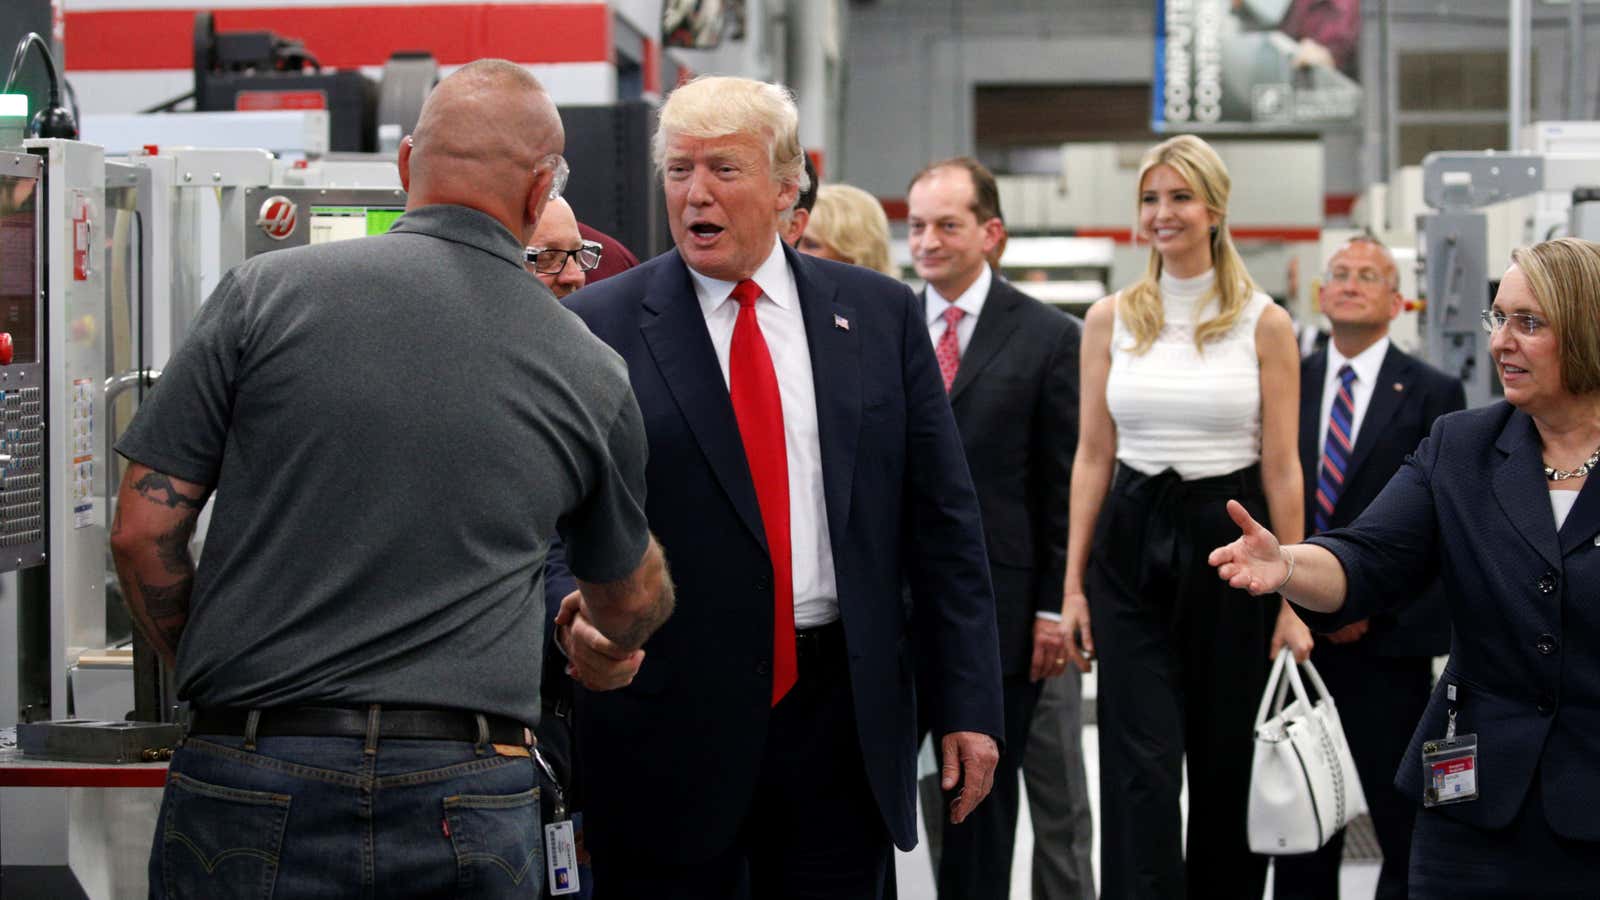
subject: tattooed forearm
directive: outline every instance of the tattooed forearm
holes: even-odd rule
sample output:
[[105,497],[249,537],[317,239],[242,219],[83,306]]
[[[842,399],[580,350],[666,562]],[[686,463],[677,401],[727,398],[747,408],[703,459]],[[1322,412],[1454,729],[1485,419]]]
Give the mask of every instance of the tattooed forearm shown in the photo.
[[169,508],[182,507],[198,511],[205,505],[206,497],[203,493],[197,497],[190,496],[180,491],[169,476],[155,471],[150,471],[133,483],[132,487],[144,498]]
[[187,621],[190,597],[193,586],[193,577],[185,577],[176,583],[167,585],[150,584],[141,578],[134,579],[133,591],[125,591],[128,606],[141,633],[169,665],[173,663],[180,638]]
[[157,555],[167,572],[176,575],[192,574],[193,563],[188,544],[190,538],[193,534],[198,514],[191,514],[170,530],[158,536],[155,541]]

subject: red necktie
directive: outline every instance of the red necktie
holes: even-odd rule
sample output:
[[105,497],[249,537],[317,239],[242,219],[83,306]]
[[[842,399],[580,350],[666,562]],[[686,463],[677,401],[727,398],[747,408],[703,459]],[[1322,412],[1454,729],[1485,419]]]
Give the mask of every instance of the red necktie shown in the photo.
[[755,282],[747,279],[738,283],[730,296],[740,304],[729,353],[730,395],[759,505],[773,569],[773,653],[771,703],[775,707],[797,680],[787,460],[781,397],[773,363],[757,319],[755,304],[763,292]]
[[959,307],[951,306],[942,313],[946,323],[946,330],[941,336],[936,348],[936,356],[947,394],[950,390],[958,372],[960,360],[960,350],[958,324],[965,313]]

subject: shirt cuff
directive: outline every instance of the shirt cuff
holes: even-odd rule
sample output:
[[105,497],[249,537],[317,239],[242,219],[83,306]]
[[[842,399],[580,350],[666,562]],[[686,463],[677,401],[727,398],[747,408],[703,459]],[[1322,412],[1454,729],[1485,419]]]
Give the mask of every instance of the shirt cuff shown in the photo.
[[1058,622],[1062,621],[1061,613],[1045,611],[1036,611],[1036,617],[1042,619],[1054,622]]

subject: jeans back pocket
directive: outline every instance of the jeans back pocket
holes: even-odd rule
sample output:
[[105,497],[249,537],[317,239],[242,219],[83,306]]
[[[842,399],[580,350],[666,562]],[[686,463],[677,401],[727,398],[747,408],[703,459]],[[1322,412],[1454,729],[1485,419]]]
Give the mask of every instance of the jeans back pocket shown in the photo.
[[168,898],[201,897],[271,898],[279,867],[280,851],[291,798],[282,794],[217,786],[175,772],[169,773],[165,797],[164,827],[158,839],[162,841],[162,873]]
[[459,895],[480,898],[539,898],[544,875],[543,840],[539,808],[540,790],[535,789],[508,795],[460,795],[445,797],[443,802],[445,819],[457,859]]

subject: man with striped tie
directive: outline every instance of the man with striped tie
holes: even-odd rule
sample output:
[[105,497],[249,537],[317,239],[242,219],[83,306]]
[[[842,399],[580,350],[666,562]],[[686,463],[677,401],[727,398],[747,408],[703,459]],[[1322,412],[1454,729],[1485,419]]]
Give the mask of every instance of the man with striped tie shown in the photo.
[[[1462,383],[1401,351],[1388,340],[1389,325],[1404,307],[1392,254],[1374,238],[1362,235],[1335,251],[1323,276],[1319,305],[1331,324],[1331,341],[1302,362],[1300,444],[1307,495],[1307,535],[1350,524],[1366,508],[1431,428],[1436,417],[1465,407]],[[1431,657],[1448,652],[1450,633],[1447,607],[1437,585],[1424,597],[1393,614],[1358,622],[1328,635],[1318,635],[1312,658],[1337,702],[1371,812],[1384,859],[1377,898],[1404,898],[1414,804],[1392,786],[1395,771],[1431,691]],[[1275,858],[1275,898],[1337,898],[1343,833],[1314,854]]]

